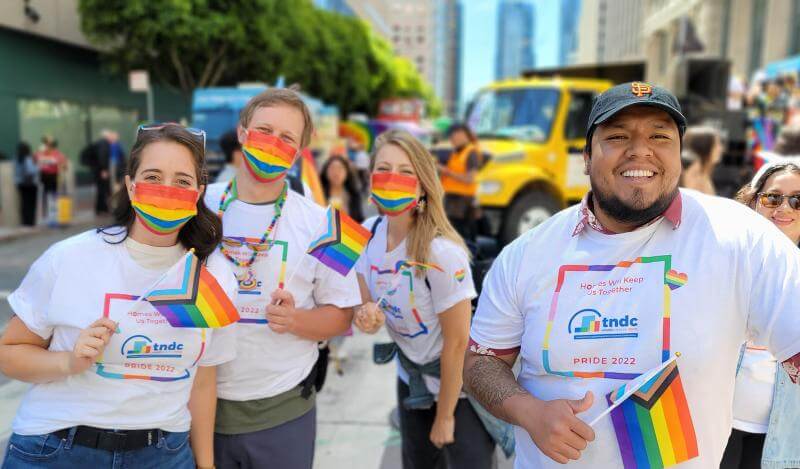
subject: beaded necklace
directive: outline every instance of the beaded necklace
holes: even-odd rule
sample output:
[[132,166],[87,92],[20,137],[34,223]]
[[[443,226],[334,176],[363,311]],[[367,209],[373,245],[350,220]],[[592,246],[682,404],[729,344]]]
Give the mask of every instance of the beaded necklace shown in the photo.
[[[288,183],[285,183],[283,188],[275,203],[275,213],[266,230],[258,242],[258,247],[267,243],[267,248],[264,255],[268,255],[269,251],[274,243],[274,232],[281,215],[287,196]],[[233,201],[238,198],[238,193],[236,179],[234,178],[227,186],[221,197],[218,210],[218,216],[222,219],[224,213]],[[238,267],[250,267],[254,262],[260,251],[252,246],[248,243],[242,243],[249,247],[252,251],[250,258],[246,261],[241,261],[232,256],[226,249],[223,244],[219,245],[220,250],[225,257],[231,262]],[[273,239],[267,242],[272,234]]]

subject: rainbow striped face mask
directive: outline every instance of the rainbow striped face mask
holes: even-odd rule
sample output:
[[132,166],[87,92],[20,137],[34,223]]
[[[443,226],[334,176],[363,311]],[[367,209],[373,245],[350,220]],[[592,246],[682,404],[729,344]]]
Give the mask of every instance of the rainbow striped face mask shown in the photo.
[[265,183],[276,181],[284,177],[293,164],[297,150],[277,137],[256,131],[247,131],[246,142],[241,146],[244,155],[245,165],[250,173],[257,181]]
[[390,216],[395,216],[412,209],[417,205],[417,199],[416,190],[418,183],[417,177],[407,176],[394,173],[373,173],[371,180],[371,199],[379,209],[381,213]]
[[165,235],[173,233],[178,230],[194,216],[197,212],[198,191],[159,184],[138,182],[133,184],[133,194],[132,205],[138,218],[149,231],[159,235]]

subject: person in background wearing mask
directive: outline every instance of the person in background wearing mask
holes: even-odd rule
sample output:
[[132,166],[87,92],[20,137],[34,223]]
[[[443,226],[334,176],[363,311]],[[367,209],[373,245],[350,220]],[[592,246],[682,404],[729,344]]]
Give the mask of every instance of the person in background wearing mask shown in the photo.
[[66,170],[68,162],[64,154],[59,150],[57,141],[52,136],[43,136],[41,149],[34,154],[34,160],[39,168],[40,179],[44,189],[44,213],[47,214],[49,209],[49,204],[55,203],[55,197],[58,191],[59,178]]
[[721,160],[724,148],[718,131],[710,127],[688,127],[683,138],[684,151],[690,152],[698,158],[694,167],[688,168],[682,187],[696,190],[709,195],[716,195],[716,190],[713,181],[713,174],[714,170]]
[[445,194],[444,204],[446,213],[450,221],[462,237],[468,241],[474,240],[475,234],[475,216],[477,188],[476,176],[481,164],[481,156],[477,146],[477,141],[468,126],[464,124],[453,124],[448,132],[453,151],[446,165],[439,165],[439,171]]
[[250,100],[241,112],[237,132],[244,156],[234,179],[226,183],[213,184],[207,190],[206,201],[222,218],[223,238],[220,249],[232,265],[239,282],[237,306],[241,315],[236,342],[237,359],[221,367],[218,376],[218,405],[215,444],[216,467],[312,469],[316,429],[315,386],[319,367],[328,365],[319,359],[318,343],[348,331],[352,318],[352,307],[361,303],[355,272],[343,276],[305,254],[310,244],[319,238],[327,220],[325,208],[290,189],[286,174],[300,153],[309,143],[313,129],[310,112],[297,92],[285,88],[270,88]]
[[17,152],[15,164],[15,183],[17,187],[20,198],[20,205],[21,223],[25,226],[34,226],[36,223],[36,207],[39,179],[39,170],[32,155],[30,145],[25,142],[20,142],[17,147]]
[[236,177],[237,169],[241,163],[243,156],[241,149],[241,145],[238,140],[238,136],[235,130],[231,130],[220,137],[220,146],[225,159],[225,165],[222,170],[217,176],[215,180],[216,183],[227,182]]

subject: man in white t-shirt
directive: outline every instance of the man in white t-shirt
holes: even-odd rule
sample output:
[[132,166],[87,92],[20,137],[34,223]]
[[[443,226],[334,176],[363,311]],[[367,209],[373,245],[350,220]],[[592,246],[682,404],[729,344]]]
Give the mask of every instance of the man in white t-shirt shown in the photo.
[[318,342],[344,333],[350,327],[353,306],[362,303],[354,271],[342,276],[306,254],[306,250],[325,228],[326,212],[323,207],[291,190],[285,176],[302,148],[308,144],[312,130],[310,114],[299,95],[290,90],[271,88],[253,98],[242,111],[238,131],[244,157],[232,182],[209,185],[205,198],[208,207],[219,212],[223,226],[223,239],[220,249],[233,266],[239,283],[237,305],[241,318],[237,326],[237,359],[218,368],[218,401],[215,434],[215,459],[217,467],[260,468],[312,468],[316,422],[314,390],[319,352]]
[[[590,468],[632,467],[633,455],[652,457],[666,467],[678,463],[683,468],[718,468],[731,427],[735,371],[740,347],[748,338],[765,345],[796,381],[800,359],[800,252],[776,228],[746,207],[732,201],[677,189],[680,172],[680,142],[686,123],[675,97],[662,88],[636,82],[616,86],[596,98],[589,121],[584,158],[592,189],[580,205],[566,209],[505,247],[487,276],[474,321],[465,366],[465,387],[497,416],[517,425],[517,468],[544,468],[577,460],[576,466]],[[592,428],[587,424],[609,407],[606,395],[676,355],[684,402],[679,421],[682,434],[673,433],[676,416],[660,414],[662,426],[655,429],[655,446],[644,447],[617,434],[617,421],[604,416]],[[522,368],[516,380],[510,369],[519,355]],[[668,397],[680,404],[672,391]]]

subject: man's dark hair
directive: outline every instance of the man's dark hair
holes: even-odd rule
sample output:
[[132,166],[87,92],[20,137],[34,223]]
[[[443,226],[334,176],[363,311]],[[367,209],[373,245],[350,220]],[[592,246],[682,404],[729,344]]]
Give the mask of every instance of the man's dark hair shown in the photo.
[[225,158],[226,163],[232,163],[233,159],[233,152],[241,149],[241,144],[239,143],[238,136],[235,130],[231,130],[223,134],[220,138],[220,146]]
[[462,131],[466,134],[468,139],[474,143],[476,140],[476,138],[470,127],[464,123],[458,122],[454,123],[448,128],[447,135],[449,137],[456,132]]

